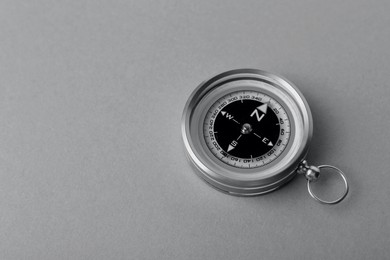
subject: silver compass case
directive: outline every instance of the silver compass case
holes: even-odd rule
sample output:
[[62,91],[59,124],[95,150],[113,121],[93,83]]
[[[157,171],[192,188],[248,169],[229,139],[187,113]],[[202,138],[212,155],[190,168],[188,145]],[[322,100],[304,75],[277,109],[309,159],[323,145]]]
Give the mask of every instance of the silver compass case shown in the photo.
[[[218,190],[234,195],[243,196],[254,196],[270,192],[280,187],[293,178],[299,165],[304,159],[308,150],[313,130],[313,122],[311,113],[307,102],[295,85],[282,77],[258,69],[239,69],[222,73],[203,82],[191,94],[184,108],[181,125],[182,136],[188,158],[195,167],[195,172],[204,180]],[[253,168],[239,168],[225,163],[212,154],[206,143],[203,128],[206,115],[214,103],[222,97],[237,91],[255,91],[266,95],[277,101],[288,115],[291,130],[287,146],[280,155],[269,163]]]

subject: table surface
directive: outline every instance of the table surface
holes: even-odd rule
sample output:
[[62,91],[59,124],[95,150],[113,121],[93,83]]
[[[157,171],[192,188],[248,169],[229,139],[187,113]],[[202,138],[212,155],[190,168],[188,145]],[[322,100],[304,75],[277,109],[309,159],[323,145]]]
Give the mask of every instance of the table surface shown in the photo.
[[[389,83],[390,59],[390,1],[382,1],[91,1],[19,1],[3,0],[0,7],[0,259],[390,259],[390,176],[389,172],[390,152],[390,88]],[[206,78],[224,71],[243,67],[258,68],[283,75],[297,85],[307,98],[314,116],[314,134],[307,160],[313,164],[333,164],[344,170],[352,187],[346,201],[336,206],[325,206],[314,201],[308,195],[304,178],[298,177],[280,190],[263,196],[247,198],[229,196],[212,189],[196,176],[186,159],[181,138],[180,121],[185,102],[195,87]],[[325,183],[333,183],[330,177]]]

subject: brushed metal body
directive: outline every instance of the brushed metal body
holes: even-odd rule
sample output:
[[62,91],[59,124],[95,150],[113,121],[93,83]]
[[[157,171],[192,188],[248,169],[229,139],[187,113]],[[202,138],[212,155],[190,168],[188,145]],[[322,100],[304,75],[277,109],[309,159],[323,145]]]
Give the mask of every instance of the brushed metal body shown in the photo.
[[[190,96],[184,108],[181,125],[182,136],[188,158],[195,167],[195,172],[204,180],[218,190],[234,195],[243,196],[254,196],[270,192],[284,185],[296,175],[296,170],[307,154],[313,131],[313,122],[311,113],[307,102],[296,86],[292,83],[280,76],[256,69],[238,69],[219,74],[201,83]],[[244,169],[232,167],[222,162],[211,153],[205,144],[201,129],[205,115],[212,103],[222,96],[230,92],[246,89],[253,90],[267,94],[281,103],[288,114],[292,130],[288,146],[278,158],[265,166],[249,169]]]

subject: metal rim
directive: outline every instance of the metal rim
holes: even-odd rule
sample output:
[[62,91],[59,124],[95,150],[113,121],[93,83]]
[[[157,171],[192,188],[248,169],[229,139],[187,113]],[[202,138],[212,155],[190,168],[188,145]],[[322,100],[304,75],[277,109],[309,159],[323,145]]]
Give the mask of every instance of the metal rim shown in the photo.
[[345,190],[341,197],[335,200],[330,201],[324,200],[320,198],[311,190],[311,186],[310,185],[312,181],[308,180],[307,183],[308,192],[312,198],[323,204],[337,204],[343,200],[347,195],[349,191],[349,187],[347,179],[345,175],[341,170],[336,167],[329,165],[322,165],[317,167],[320,169],[324,169],[328,168],[333,170],[341,176],[343,180],[345,188]]
[[[284,184],[297,174],[295,171],[298,165],[306,155],[311,138],[313,128],[311,112],[305,99],[294,84],[279,76],[264,71],[252,69],[240,69],[222,73],[202,83],[193,92],[189,98],[183,111],[182,124],[182,135],[188,158],[196,167],[198,175],[213,187],[233,195],[244,196],[253,196],[273,191]],[[283,91],[295,108],[295,112],[299,117],[295,119],[300,121],[301,125],[297,129],[303,133],[297,140],[299,139],[291,155],[285,164],[276,172],[271,173],[272,176],[260,177],[256,179],[248,180],[257,174],[253,172],[249,175],[239,172],[232,177],[227,171],[219,166],[213,167],[214,165],[207,164],[210,159],[203,156],[203,149],[200,145],[196,144],[199,140],[197,140],[191,129],[192,125],[199,123],[195,118],[196,110],[202,108],[202,102],[207,95],[214,90],[225,81],[230,80],[236,80],[245,76],[255,78],[260,81],[273,85],[279,90]],[[259,168],[258,173],[263,171]]]

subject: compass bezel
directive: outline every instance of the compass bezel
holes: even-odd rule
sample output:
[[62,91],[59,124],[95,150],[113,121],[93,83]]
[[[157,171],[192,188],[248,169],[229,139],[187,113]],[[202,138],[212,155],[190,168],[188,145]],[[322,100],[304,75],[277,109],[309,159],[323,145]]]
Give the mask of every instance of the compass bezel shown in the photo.
[[[253,79],[239,79],[236,81],[227,83],[223,86],[222,90],[218,93],[211,92],[207,95],[212,97],[211,99],[205,98],[204,103],[206,104],[203,104],[206,108],[213,104],[218,97],[223,95],[237,92],[241,92],[243,90],[250,93],[253,92],[257,92],[263,94],[267,96],[271,96],[268,87],[270,86],[267,84],[262,85],[257,82],[254,84]],[[196,134],[200,135],[200,140],[201,144],[205,147],[204,151],[210,156],[212,154],[215,156],[210,150],[206,143],[204,136],[204,128],[203,124],[199,124],[199,130],[194,129]],[[279,161],[282,158],[278,156],[276,159],[266,163],[262,166],[262,170],[268,169]],[[201,109],[200,120],[207,117],[208,109]],[[273,97],[273,100],[277,102],[277,104],[283,107],[287,106],[284,101],[280,99],[276,100]],[[295,133],[294,122],[289,122],[288,125],[292,125],[291,129],[293,137]],[[243,173],[250,173],[257,172],[256,167],[252,167],[253,170],[247,170]],[[291,146],[291,142],[288,142],[286,147],[282,149],[283,151]],[[286,111],[288,119],[292,117],[290,111]],[[221,165],[220,158],[219,161],[214,162]],[[199,116],[195,111],[194,117]],[[288,135],[288,139],[290,139],[290,132]],[[266,156],[268,160],[271,156]],[[237,83],[238,87],[234,84],[231,83]],[[279,95],[283,95],[283,93],[279,93]],[[239,166],[235,168],[240,168]],[[218,90],[221,90],[219,87]],[[281,110],[284,111],[284,108]],[[226,164],[225,162],[222,164]]]
[[[188,158],[196,168],[196,173],[204,180],[219,190],[233,195],[248,196],[258,195],[272,191],[283,185],[296,175],[296,169],[307,153],[313,130],[312,116],[307,102],[295,85],[280,76],[256,69],[239,69],[225,72],[206,80],[197,87],[190,96],[184,108],[182,120],[182,135]],[[224,95],[240,90],[250,90],[259,92],[267,95],[279,102],[288,114],[291,130],[289,143],[280,156],[269,164],[255,168],[236,168],[222,162],[212,155],[204,140],[202,128],[205,114],[213,103]],[[240,81],[254,82],[254,84],[232,84]]]

